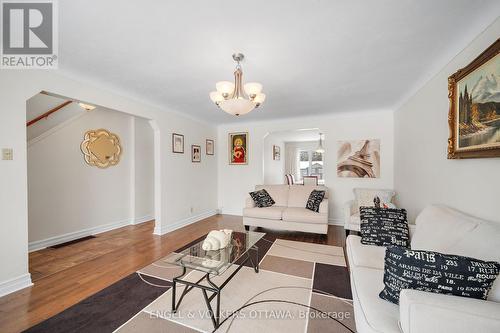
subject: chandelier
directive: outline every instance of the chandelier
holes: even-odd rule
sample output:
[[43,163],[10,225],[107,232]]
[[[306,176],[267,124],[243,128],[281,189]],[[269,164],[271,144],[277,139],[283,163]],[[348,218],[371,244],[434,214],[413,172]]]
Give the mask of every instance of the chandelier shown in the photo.
[[243,73],[240,63],[243,59],[244,55],[240,53],[236,53],[231,56],[237,63],[234,73],[234,83],[227,81],[216,82],[216,91],[210,93],[210,99],[221,109],[229,114],[237,116],[243,115],[248,113],[262,104],[266,98],[265,94],[261,92],[263,87],[260,83],[253,82],[242,85],[242,77]]

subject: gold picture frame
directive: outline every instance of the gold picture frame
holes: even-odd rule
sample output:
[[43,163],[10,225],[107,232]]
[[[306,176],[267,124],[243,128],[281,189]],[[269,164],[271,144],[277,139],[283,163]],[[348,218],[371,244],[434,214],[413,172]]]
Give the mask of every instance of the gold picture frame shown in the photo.
[[481,84],[480,80],[489,80],[491,76],[500,78],[500,39],[498,39],[467,66],[459,70],[448,78],[448,85],[450,106],[448,114],[449,135],[448,142],[448,159],[480,158],[500,157],[500,141],[495,139],[500,132],[500,102],[496,102],[486,90],[488,85]]
[[228,150],[229,160],[229,165],[248,165],[248,148],[249,136],[248,132],[237,132],[235,133],[229,133],[228,138],[228,144],[229,152]]

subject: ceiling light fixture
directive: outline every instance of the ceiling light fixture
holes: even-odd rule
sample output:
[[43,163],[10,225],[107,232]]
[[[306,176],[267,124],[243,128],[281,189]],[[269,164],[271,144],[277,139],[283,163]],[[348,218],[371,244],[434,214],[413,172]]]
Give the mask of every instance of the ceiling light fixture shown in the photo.
[[319,153],[323,154],[325,151],[324,147],[323,149],[322,140],[322,133],[319,133],[319,144],[317,149],[316,150],[317,153]]
[[78,105],[87,111],[91,111],[95,109],[96,107],[92,105],[87,104],[80,102],[79,101]]
[[216,82],[216,91],[211,92],[209,95],[211,100],[220,108],[229,114],[237,116],[246,114],[258,107],[264,102],[266,95],[262,91],[263,86],[259,83],[253,82],[242,85],[242,78],[243,74],[240,62],[244,59],[244,55],[240,53],[232,54],[233,60],[237,62],[236,68],[234,72],[234,83],[227,81]]

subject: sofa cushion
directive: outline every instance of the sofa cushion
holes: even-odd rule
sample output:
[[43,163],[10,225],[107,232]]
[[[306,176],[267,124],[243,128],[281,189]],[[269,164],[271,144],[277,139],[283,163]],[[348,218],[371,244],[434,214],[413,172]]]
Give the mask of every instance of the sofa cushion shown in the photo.
[[258,185],[254,187],[256,191],[263,189],[265,189],[273,199],[275,201],[275,205],[278,206],[287,206],[288,200],[288,196],[289,186],[287,185]]
[[[500,248],[499,244],[500,236],[500,224],[498,223],[484,221],[480,224],[459,242],[451,246],[447,252],[451,254],[466,256],[476,258],[487,261],[493,261],[500,262]],[[488,300],[500,302],[500,277],[498,277],[488,295]]]
[[361,242],[366,245],[388,246],[395,245],[405,247],[409,247],[410,242],[409,235],[409,231],[407,219],[407,214],[405,209],[395,209],[368,207],[360,207],[361,225],[361,232],[362,238]]
[[284,209],[282,216],[283,221],[288,222],[296,222],[311,223],[324,224],[328,223],[328,217],[327,213],[317,213],[307,209],[303,207],[302,208],[296,207],[288,207]]
[[243,215],[247,217],[259,218],[277,220],[281,220],[283,211],[286,207],[278,206],[270,206],[272,207],[268,207],[258,208],[260,207],[244,208],[243,211]]
[[310,210],[314,212],[319,212],[320,205],[323,200],[325,195],[325,191],[321,190],[313,190],[310,194],[305,208]]
[[273,206],[276,203],[265,189],[264,189],[252,192],[249,193],[249,194],[255,203],[256,206],[260,208]]
[[310,195],[313,190],[325,190],[325,198],[328,198],[327,188],[323,186],[296,185],[290,186],[290,188],[288,195],[288,202],[287,207],[296,207],[305,208]]
[[400,290],[411,289],[479,299],[485,299],[493,283],[500,271],[500,264],[493,261],[484,261],[472,258],[454,255],[448,255],[430,251],[405,249],[401,247],[391,246],[386,249],[384,276],[385,287],[380,294],[381,298],[398,305]]
[[430,205],[423,210],[417,217],[416,222],[416,229],[411,241],[411,248],[418,250],[426,250],[444,253],[449,253],[450,247],[465,239],[468,234],[480,224],[482,220],[466,215],[458,211],[445,206],[437,205]]
[[370,245],[363,245],[361,242],[361,237],[354,235],[348,235],[346,242],[346,246],[349,250],[349,266],[365,267],[379,269],[383,271],[384,267],[385,247]]
[[355,299],[355,312],[356,322],[358,322],[358,318],[364,321],[372,332],[396,333],[400,333],[399,324],[399,306],[385,301],[379,298],[378,293],[384,288],[383,279],[383,270],[364,267],[358,267],[350,267],[351,271],[351,280],[353,295]]

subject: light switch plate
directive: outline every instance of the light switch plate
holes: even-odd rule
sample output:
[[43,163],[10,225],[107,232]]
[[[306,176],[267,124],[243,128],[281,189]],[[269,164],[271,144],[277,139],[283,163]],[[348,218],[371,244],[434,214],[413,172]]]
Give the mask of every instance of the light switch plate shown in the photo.
[[2,151],[2,159],[5,160],[13,160],[13,149],[11,148],[3,148]]

